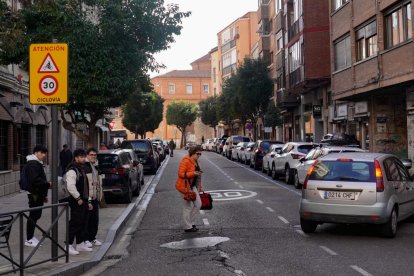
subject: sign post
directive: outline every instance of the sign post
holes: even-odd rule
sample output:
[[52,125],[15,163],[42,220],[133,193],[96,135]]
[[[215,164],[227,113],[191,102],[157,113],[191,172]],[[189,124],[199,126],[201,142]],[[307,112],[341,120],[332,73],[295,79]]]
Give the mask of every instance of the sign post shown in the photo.
[[[51,167],[52,199],[52,204],[58,204],[58,154],[59,150],[58,141],[58,115],[57,104],[67,104],[68,98],[67,86],[68,80],[68,45],[63,43],[53,43],[49,44],[30,44],[30,55],[30,104],[39,105],[47,104],[51,105],[52,132]],[[52,227],[52,239],[57,242],[52,243],[52,261],[58,261],[58,222]],[[58,206],[52,208],[52,223],[58,219]]]

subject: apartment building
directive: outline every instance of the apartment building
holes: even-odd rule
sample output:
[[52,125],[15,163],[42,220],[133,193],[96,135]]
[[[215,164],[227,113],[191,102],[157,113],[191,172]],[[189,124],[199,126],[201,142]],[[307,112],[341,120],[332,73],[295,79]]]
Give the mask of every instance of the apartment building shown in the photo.
[[[174,70],[162,75],[152,78],[151,81],[157,94],[161,96],[165,100],[164,105],[163,121],[160,124],[159,128],[152,133],[146,133],[147,138],[159,138],[165,140],[174,139],[179,146],[181,138],[181,133],[175,126],[167,124],[166,117],[166,112],[168,105],[174,101],[187,101],[197,104],[202,100],[213,95],[214,91],[211,90],[212,86],[211,66],[211,57],[209,53],[191,63],[192,70]],[[201,144],[202,136],[206,139],[214,136],[214,129],[206,126],[198,118],[191,126],[186,129],[187,141],[193,141]]]
[[413,26],[412,18],[413,12],[412,1],[390,0],[332,0],[330,4],[332,91],[330,106],[329,120],[333,122],[336,130],[355,134],[364,147],[368,148],[372,151],[389,152],[404,157],[414,158],[414,59]]

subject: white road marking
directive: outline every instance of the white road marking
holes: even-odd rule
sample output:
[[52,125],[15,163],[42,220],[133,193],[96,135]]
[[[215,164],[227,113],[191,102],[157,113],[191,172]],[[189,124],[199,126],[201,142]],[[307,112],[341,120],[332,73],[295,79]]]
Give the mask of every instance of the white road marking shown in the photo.
[[204,210],[200,210],[200,214],[203,215],[205,214],[205,211]]
[[337,253],[330,249],[324,246],[320,246],[320,248],[327,252],[329,254],[333,256],[339,255]]
[[272,208],[268,207],[265,208],[271,212],[275,212],[274,211]]
[[203,221],[204,225],[209,226],[210,224],[207,218],[204,218]]
[[256,201],[261,204],[263,204],[265,203],[261,200],[257,199]]
[[306,235],[302,230],[297,229],[296,232],[304,237],[308,237],[307,233]]
[[279,216],[278,217],[279,219],[286,224],[289,224],[289,221],[284,218],[285,217]]
[[350,267],[361,274],[365,276],[371,276],[373,275],[369,273],[363,269],[355,265],[351,265]]
[[237,185],[239,184],[237,181],[233,182]]
[[241,185],[239,185],[240,188],[245,188]]
[[230,177],[228,178],[232,181],[234,181],[234,179]]

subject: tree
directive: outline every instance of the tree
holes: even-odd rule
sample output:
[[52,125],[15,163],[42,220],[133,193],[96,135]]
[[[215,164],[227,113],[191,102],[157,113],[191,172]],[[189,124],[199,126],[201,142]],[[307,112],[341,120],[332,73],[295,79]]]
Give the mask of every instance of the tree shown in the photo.
[[182,135],[181,140],[180,147],[184,146],[186,142],[185,131],[187,126],[189,126],[196,120],[198,111],[197,106],[193,103],[180,101],[178,102],[172,102],[167,108],[166,118],[169,125],[174,125],[178,128]]
[[122,121],[123,125],[130,131],[135,134],[135,138],[137,139],[139,134],[143,138],[145,138],[145,132],[153,132],[159,125],[163,118],[163,104],[164,100],[159,95],[154,92],[150,92],[144,93],[139,91],[135,91],[135,92],[131,94],[123,110],[124,114]]
[[270,127],[274,128],[280,126],[282,126],[283,122],[283,118],[280,112],[280,110],[275,104],[273,101],[270,101],[266,112],[264,116],[264,121],[265,127]]
[[217,104],[218,98],[217,96],[213,96],[203,100],[199,103],[200,115],[201,120],[204,124],[214,128],[215,134],[216,137],[216,127],[218,123],[217,110]]
[[[29,43],[51,42],[53,38],[69,44],[69,103],[61,109],[62,126],[73,132],[90,145],[95,144],[95,123],[108,112],[109,108],[121,106],[127,101],[128,95],[135,91],[151,91],[141,87],[149,84],[148,70],[156,70],[163,67],[155,61],[153,54],[166,49],[174,40],[174,35],[179,35],[182,29],[181,21],[190,14],[180,12],[178,5],[171,4],[164,7],[164,1],[118,0],[41,0],[37,1],[25,1],[23,9],[13,13],[1,0],[0,11],[0,41],[5,42],[0,45],[0,64],[17,63],[27,68]],[[87,124],[90,130],[85,134],[79,124]]]

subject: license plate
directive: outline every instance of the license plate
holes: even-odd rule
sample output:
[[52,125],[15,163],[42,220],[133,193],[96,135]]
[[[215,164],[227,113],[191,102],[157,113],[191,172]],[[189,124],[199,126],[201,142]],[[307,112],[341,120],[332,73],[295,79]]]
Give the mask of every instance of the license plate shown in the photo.
[[334,199],[351,200],[355,200],[355,192],[348,192],[330,191],[325,191],[324,194],[324,199]]

